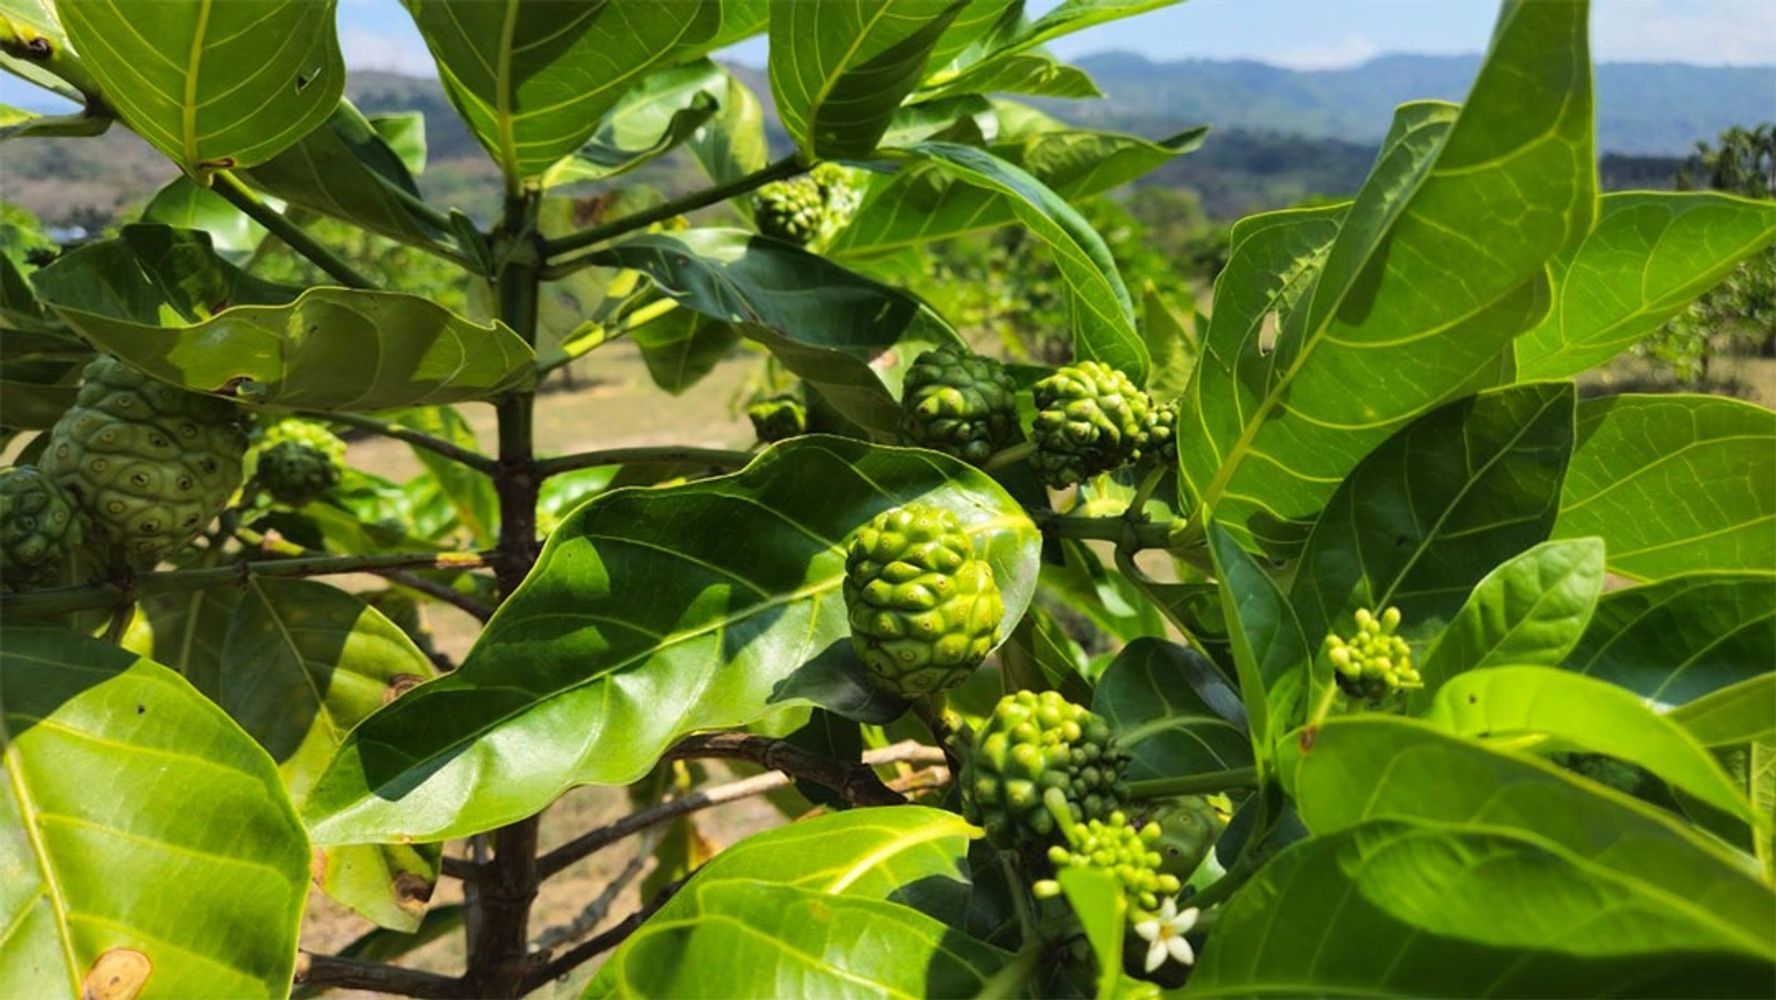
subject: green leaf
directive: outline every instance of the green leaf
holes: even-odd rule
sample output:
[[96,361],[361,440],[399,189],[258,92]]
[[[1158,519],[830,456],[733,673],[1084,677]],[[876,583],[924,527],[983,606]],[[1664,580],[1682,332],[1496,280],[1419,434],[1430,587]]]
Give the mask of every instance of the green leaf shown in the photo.
[[1446,683],[1426,717],[1428,722],[1455,734],[1505,742],[1528,737],[1545,738],[1561,747],[1602,754],[1640,766],[1670,784],[1727,813],[1752,822],[1749,803],[1707,751],[1678,725],[1649,709],[1639,697],[1616,686],[1575,673],[1537,666],[1504,666],[1466,672]]
[[1149,279],[1143,290],[1141,332],[1153,364],[1152,372],[1146,388],[1157,401],[1177,400],[1186,392],[1200,353],[1198,342],[1187,315],[1174,307]]
[[1097,997],[1104,998],[1115,997],[1122,972],[1127,903],[1120,884],[1111,872],[1092,868],[1069,867],[1059,872],[1056,877],[1090,944],[1098,969]]
[[1072,320],[1074,359],[1101,361],[1127,373],[1138,384],[1145,384],[1150,364],[1145,344],[1135,329],[1132,304],[1108,247],[1076,209],[1022,168],[980,150],[959,144],[927,141],[908,147],[908,152],[929,161],[966,182],[1008,196],[1012,213],[1051,250],[1062,275]]
[[[1511,340],[1543,318],[1549,299],[1546,261],[1589,231],[1596,204],[1591,78],[1586,37],[1587,5],[1513,2],[1505,3],[1490,51],[1464,107],[1418,102],[1401,107],[1367,182],[1347,212],[1309,288],[1284,287],[1303,297],[1283,315],[1273,351],[1261,345],[1262,317],[1281,303],[1232,283],[1252,280],[1251,270],[1229,268],[1217,283],[1215,311],[1193,413],[1209,413],[1200,443],[1180,448],[1181,469],[1188,496],[1276,555],[1290,555],[1330,494],[1368,452],[1404,424],[1491,374]],[[1311,221],[1317,238],[1334,211],[1287,214],[1264,223]],[[1222,321],[1223,301],[1230,296],[1256,304]],[[1273,254],[1290,263],[1318,241],[1304,239],[1293,254]]]
[[132,6],[62,1],[56,7],[70,41],[120,120],[188,173],[200,178],[213,170],[252,166],[269,159],[323,123],[341,98],[346,74],[334,29],[335,0],[285,0],[248,4],[204,0]]
[[[466,528],[478,545],[491,546],[498,540],[499,501],[493,479],[479,470],[469,468],[432,450],[413,446],[413,454],[432,476]],[[476,453],[481,451],[473,426],[455,408],[443,406],[410,409],[382,416],[398,425],[412,428]]]
[[838,896],[773,883],[736,880],[696,885],[683,891],[690,913],[674,922],[649,922],[612,955],[583,993],[583,997],[638,996],[741,997],[779,995],[846,997],[975,996],[1012,957],[907,906],[856,897]]
[[[842,599],[843,538],[880,509],[918,499],[951,509],[961,518],[992,565],[1007,608],[1000,635],[1008,634],[1029,601],[1035,584],[1039,535],[1018,504],[983,473],[930,451],[875,447],[850,439],[809,435],[774,446],[740,473],[669,488],[614,490],[579,507],[550,538],[533,572],[495,616],[460,669],[403,697],[356,729],[305,805],[315,839],[325,843],[444,838],[485,830],[536,812],[572,784],[623,784],[646,772],[673,741],[688,732],[743,725],[803,701],[794,685],[836,671],[857,675]],[[819,481],[819,491],[791,487]]]
[[574,182],[604,180],[623,174],[685,142],[718,112],[722,100],[729,93],[727,72],[708,60],[703,59],[653,72],[630,89],[606,114],[587,144],[547,170],[540,181],[545,188]]
[[[426,249],[449,244],[450,232],[437,222],[438,213],[426,208],[409,166],[401,155],[351,102],[342,100],[324,124],[275,157],[243,174],[253,185],[289,203],[360,227],[397,241]],[[423,161],[423,132],[417,156]]]
[[1605,594],[1583,636],[1566,661],[1566,668],[1618,684],[1661,706],[1679,705],[1767,672],[1776,658],[1776,575],[1694,574]]
[[382,112],[366,116],[372,128],[396,155],[409,173],[416,176],[424,171],[427,161],[428,150],[424,112],[412,111],[408,112]]
[[1569,377],[1610,359],[1656,329],[1723,278],[1734,266],[1776,238],[1776,203],[1758,202],[1712,192],[1626,192],[1603,196],[1598,222],[1584,241],[1555,258],[1551,265],[1555,289],[1553,308],[1542,322],[1514,343],[1518,377],[1524,380]]
[[[80,60],[74,53],[56,13],[54,0],[0,0],[0,32],[0,36],[25,42],[38,39],[48,44],[52,58],[47,63],[15,56],[0,48],[0,68],[78,104],[84,102],[84,94],[56,71],[84,78],[88,77]],[[86,84],[97,87],[90,79],[85,79]]]
[[[959,67],[934,74],[923,85],[943,93],[986,92],[1005,89],[1007,79],[1015,79],[1017,68],[1027,68],[1031,57],[1042,58],[1036,48],[1051,40],[1099,24],[1171,5],[1179,0],[1065,0],[1037,20],[1004,37],[978,58]],[[1050,96],[1096,96],[1094,87],[1091,94],[1055,94]],[[982,5],[996,12],[996,4]]]
[[631,335],[656,386],[675,395],[681,394],[699,382],[732,353],[742,334],[734,324],[685,308],[678,308],[634,330]]
[[[693,135],[686,145],[712,180],[719,184],[727,184],[762,169],[767,164],[769,151],[765,135],[763,110],[757,97],[744,83],[730,74],[727,78],[718,113]],[[745,217],[751,218],[746,198],[728,202]]]
[[[936,164],[909,161],[892,174],[871,174],[860,206],[849,223],[837,233],[826,251],[836,259],[875,257],[961,235],[1017,222],[1013,196],[960,180]],[[1076,201],[1132,180],[1199,146],[1208,130],[1201,126],[1158,141],[1115,133],[1088,131],[1064,127],[1005,137],[1006,106],[996,103],[1002,136],[989,147],[994,156],[1023,169],[1062,198]]]
[[0,747],[8,780],[0,805],[0,868],[9,873],[0,907],[0,995],[135,995],[146,979],[144,996],[283,996],[289,990],[308,878],[309,848],[271,760],[217,708],[166,667],[73,632],[8,623],[0,658]]
[[1299,843],[1274,859],[1226,905],[1186,992],[1193,996],[1339,995],[1380,997],[1603,996],[1752,996],[1766,990],[1776,967],[1747,928],[1727,927],[1686,895],[1670,896],[1630,876],[1601,868],[1584,856],[1502,830],[1377,821]]
[[948,84],[920,94],[920,99],[934,99],[970,93],[1013,93],[1043,97],[1079,99],[1101,97],[1103,93],[1085,70],[1059,61],[1049,54],[1038,50],[1016,53],[993,60],[963,74]]
[[175,228],[206,231],[218,256],[232,264],[244,267],[266,236],[266,230],[214,192],[181,175],[159,190],[142,211],[141,222],[161,224]]
[[1656,580],[1682,573],[1738,570],[1760,572],[1776,567],[1776,412],[1746,402],[1701,395],[1623,395],[1586,400],[1579,406],[1576,443],[1554,537],[1602,536],[1607,544],[1610,571],[1637,579]]
[[1309,685],[1307,674],[1314,651],[1292,607],[1264,570],[1219,523],[1210,523],[1208,536],[1223,612],[1229,628],[1239,684],[1247,713],[1249,730],[1260,775],[1267,769],[1274,755],[1274,742],[1284,728],[1291,724]]
[[718,320],[739,325],[742,333],[768,347],[790,371],[811,383],[847,417],[888,437],[899,422],[898,396],[907,366],[926,349],[960,342],[945,321],[917,299],[785,243],[732,229],[698,229],[634,237],[592,255],[601,265],[638,270],[651,277],[663,293],[688,308]]
[[1410,638],[1430,636],[1456,614],[1466,596],[1489,570],[1544,540],[1552,526],[1563,473],[1572,445],[1573,387],[1567,383],[1541,383],[1493,391],[1448,404],[1414,421],[1367,456],[1337,489],[1308,536],[1290,596],[1307,635],[1318,639],[1333,629],[1346,630],[1356,609],[1398,606],[1405,617],[1401,632]]
[[503,325],[477,326],[416,295],[325,287],[301,292],[252,279],[214,256],[207,234],[158,226],[126,226],[120,238],[88,244],[35,274],[38,292],[69,325],[94,344],[161,379],[196,390],[238,395],[252,402],[322,410],[369,409],[489,398],[527,378],[534,359],[527,345]]
[[1755,930],[1776,920],[1776,893],[1758,881],[1747,858],[1656,808],[1575,775],[1534,756],[1488,746],[1414,720],[1378,715],[1331,718],[1309,739],[1284,741],[1279,768],[1302,820],[1315,834],[1332,834],[1377,818],[1419,821],[1443,826],[1517,831],[1622,877],[1647,883],[1672,902],[1695,901],[1723,925],[1736,929],[1765,953],[1776,957],[1776,945]]
[[634,80],[673,61],[699,56],[721,27],[721,3],[659,3],[652,0],[503,0],[491,3],[460,4],[438,0],[404,0],[437,64],[447,95],[507,178],[509,189],[546,171],[556,161],[577,151],[593,133],[602,115],[616,105]]
[[1669,712],[1666,717],[1680,725],[1694,738],[1709,747],[1736,746],[1776,738],[1776,673],[1763,673],[1693,700]]
[[861,0],[852,4],[806,3],[799,0],[771,0],[768,72],[780,120],[806,161],[865,157],[872,153],[903,98],[917,86],[932,48],[963,5],[962,0]]
[[1498,566],[1477,584],[1447,627],[1434,640],[1417,667],[1424,687],[1408,692],[1407,711],[1415,713],[1426,706],[1444,683],[1465,671],[1504,665],[1560,665],[1582,636],[1602,591],[1604,580],[1604,546],[1597,538],[1542,543]]
[[[1244,767],[1252,764],[1252,743],[1240,725],[1225,716],[1244,713],[1212,665],[1195,653],[1178,644],[1154,638],[1140,638],[1126,645],[1100,676],[1091,700],[1091,710],[1104,717],[1114,729],[1119,746],[1132,756],[1127,776],[1131,780],[1170,777]],[[1213,708],[1201,692],[1204,688],[1230,696]]]

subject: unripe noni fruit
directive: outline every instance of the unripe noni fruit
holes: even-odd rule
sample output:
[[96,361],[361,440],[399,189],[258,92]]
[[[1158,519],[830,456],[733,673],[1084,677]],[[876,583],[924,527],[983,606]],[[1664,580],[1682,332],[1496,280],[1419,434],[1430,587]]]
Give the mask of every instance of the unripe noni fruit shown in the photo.
[[274,499],[291,506],[301,506],[337,485],[342,477],[346,444],[323,425],[315,422],[288,418],[269,427],[249,455],[250,474]]
[[76,404],[59,419],[39,463],[43,471],[71,494],[89,518],[95,540],[119,546],[131,559],[154,559],[185,544],[222,510],[240,482],[246,439],[234,404],[161,383],[111,358],[101,357],[87,366]]
[[1037,414],[1031,433],[1036,446],[1035,462],[1049,485],[1060,489],[1127,464],[1139,456],[1141,443],[1148,431],[1152,401],[1123,372],[1096,361],[1082,361],[1056,370],[1033,386]]
[[747,408],[747,415],[754,428],[756,437],[762,443],[771,443],[806,433],[808,418],[807,409],[803,402],[794,393],[784,393],[753,402]]
[[1148,810],[1147,819],[1159,826],[1162,834],[1154,847],[1162,857],[1158,871],[1185,880],[1195,872],[1225,827],[1214,807],[1201,796],[1186,796],[1154,803]]
[[1178,415],[1178,406],[1176,402],[1153,405],[1149,412],[1133,461],[1148,467],[1173,464],[1177,458],[1176,426]]
[[812,177],[803,176],[764,185],[754,199],[754,220],[761,235],[800,245],[806,245],[815,241],[828,229],[828,212],[825,195],[821,187]]
[[909,442],[945,453],[977,465],[1015,440],[1018,432],[1014,381],[1001,363],[994,359],[976,355],[961,347],[945,346],[922,353],[907,370],[903,389],[901,431]]
[[991,567],[975,555],[972,540],[954,514],[939,507],[917,502],[886,510],[856,530],[848,540],[844,591],[854,648],[882,690],[908,697],[922,696],[960,684],[993,648],[1004,607]]
[[1401,621],[1401,612],[1391,606],[1378,615],[1367,609],[1359,609],[1354,616],[1358,631],[1349,639],[1333,634],[1327,634],[1323,646],[1325,654],[1332,664],[1336,681],[1348,694],[1376,701],[1399,689],[1421,687],[1421,679],[1412,662],[1410,648],[1404,639],[1395,633]]
[[[1162,856],[1156,847],[1163,836],[1159,824],[1150,822],[1139,828],[1132,824],[1124,813],[1116,810],[1106,821],[1092,820],[1071,826],[1066,832],[1066,845],[1049,848],[1048,859],[1057,872],[1069,867],[1092,868],[1110,873],[1121,883],[1130,906],[1129,923],[1135,923],[1150,918],[1160,907],[1162,898],[1176,895],[1183,888],[1179,877],[1161,872]],[[1043,880],[1031,887],[1038,898],[1059,894],[1060,888],[1056,881]]]
[[964,817],[984,828],[990,841],[1004,848],[1024,843],[1052,843],[1059,839],[1063,825],[1044,799],[1050,789],[1059,790],[1067,817],[1073,823],[1106,818],[1126,801],[1127,789],[1122,779],[1129,759],[1119,748],[1107,722],[1084,707],[1069,703],[1057,692],[1018,691],[1001,699],[965,754],[961,777]]
[[41,578],[48,569],[80,545],[85,537],[85,516],[78,508],[73,497],[34,466],[0,468],[0,576],[7,585],[25,584]]

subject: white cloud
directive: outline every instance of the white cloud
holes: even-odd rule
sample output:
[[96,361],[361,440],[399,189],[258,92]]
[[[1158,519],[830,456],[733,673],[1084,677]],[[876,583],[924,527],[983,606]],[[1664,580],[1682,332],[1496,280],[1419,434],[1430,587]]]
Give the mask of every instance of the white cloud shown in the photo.
[[[1593,6],[1592,19],[1593,55],[1597,61],[1668,61],[1715,65],[1769,65],[1776,62],[1776,3],[1769,0],[1606,0]],[[1776,106],[1776,91],[1771,98]]]
[[1363,63],[1379,54],[1381,50],[1373,40],[1365,35],[1351,32],[1339,39],[1277,48],[1267,52],[1263,58],[1267,62],[1297,70],[1320,70],[1349,68]]
[[436,68],[424,44],[414,32],[381,32],[354,25],[343,26],[340,32],[340,41],[344,59],[350,69],[391,71],[415,76],[436,77]]

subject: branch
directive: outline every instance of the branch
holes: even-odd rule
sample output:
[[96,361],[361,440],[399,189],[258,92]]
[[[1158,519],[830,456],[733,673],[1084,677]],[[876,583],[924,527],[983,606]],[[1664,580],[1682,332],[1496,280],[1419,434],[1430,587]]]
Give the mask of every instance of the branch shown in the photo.
[[537,475],[542,478],[583,468],[604,465],[669,464],[701,464],[720,469],[741,468],[756,456],[747,452],[685,446],[642,446],[592,451],[539,460],[533,465]]
[[437,569],[454,570],[483,568],[498,560],[497,553],[398,553],[374,555],[324,556],[269,560],[244,560],[213,567],[145,573],[120,581],[110,581],[16,593],[0,591],[0,608],[42,614],[115,606],[144,594],[243,584],[253,577],[305,577],[409,569]]
[[632,934],[650,917],[667,903],[697,872],[691,874],[662,888],[654,898],[613,927],[565,952],[527,975],[522,983],[521,992],[527,993],[551,981],[565,976],[580,965],[620,944]]
[[378,574],[393,583],[419,592],[454,606],[480,621],[485,622],[493,616],[493,608],[444,584],[418,576],[409,572],[397,570],[384,570]]
[[497,464],[493,459],[457,445],[449,441],[415,430],[372,418],[344,413],[325,412],[312,414],[317,419],[332,421],[405,442],[415,447],[431,451],[490,476],[496,472]]
[[1056,537],[1112,541],[1122,548],[1134,550],[1166,548],[1174,521],[1136,522],[1124,516],[1090,517],[1058,515],[1048,511],[1031,511],[1031,515],[1042,532]]
[[317,989],[338,988],[360,989],[422,998],[453,998],[470,996],[463,980],[433,973],[345,957],[303,952],[298,957],[294,985]]
[[663,832],[656,828],[644,836],[635,853],[624,866],[585,907],[567,923],[546,928],[538,934],[533,944],[535,950],[546,952],[566,943],[579,939],[603,921],[629,884],[641,875],[663,836]]
[[346,287],[357,289],[372,289],[376,286],[365,276],[318,242],[299,226],[264,202],[229,170],[220,170],[213,175],[212,190]]
[[[882,800],[859,804],[899,804],[904,799],[880,783],[870,767],[899,762],[919,764],[943,763],[943,751],[910,740],[864,753],[861,765],[824,758],[775,740],[743,734],[719,734],[731,738],[728,742],[751,742],[745,750],[711,752],[706,742],[718,737],[692,737],[675,746],[666,757],[723,757],[748,759],[777,769],[767,773],[683,795],[590,831],[544,855],[538,862],[538,876],[545,879],[603,848],[650,827],[707,808],[774,791],[792,784],[792,775],[825,784],[852,799],[844,785],[854,779],[861,785],[875,784],[870,793]],[[820,763],[820,777],[805,772],[808,760]],[[780,746],[797,755],[794,761],[784,759],[786,751],[773,749]],[[852,779],[857,771],[869,777]],[[776,764],[765,760],[766,755],[775,758]],[[779,765],[795,763],[796,769]]]
[[667,202],[654,208],[629,215],[617,220],[544,242],[543,255],[550,266],[544,270],[544,279],[558,277],[560,268],[577,268],[586,257],[562,262],[562,255],[603,242],[624,234],[749,192],[770,182],[793,176],[806,170],[792,155],[733,181]]

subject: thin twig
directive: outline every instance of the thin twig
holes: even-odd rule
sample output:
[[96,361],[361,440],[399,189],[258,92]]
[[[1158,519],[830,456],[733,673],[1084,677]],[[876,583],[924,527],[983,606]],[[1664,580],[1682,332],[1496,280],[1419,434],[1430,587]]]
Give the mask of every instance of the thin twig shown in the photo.
[[222,170],[213,175],[212,190],[329,275],[351,289],[373,289],[376,285],[365,276],[318,242],[299,226],[262,200],[230,171]]
[[393,583],[425,594],[454,606],[480,621],[485,622],[492,616],[494,609],[490,606],[441,583],[421,577],[413,573],[399,570],[385,570],[378,574]]
[[416,430],[373,418],[345,413],[326,412],[312,414],[315,418],[335,422],[401,441],[443,456],[478,471],[492,476],[498,466],[494,459],[457,445],[449,441]]
[[114,605],[129,597],[160,592],[242,584],[254,577],[307,577],[413,569],[461,570],[483,568],[495,564],[500,557],[494,552],[404,553],[313,557],[261,560],[242,560],[211,567],[145,573],[135,576],[127,585],[109,581],[23,592],[0,592],[0,607],[35,614],[47,614]]
[[625,865],[575,917],[566,923],[549,927],[539,933],[533,945],[535,949],[546,952],[566,943],[579,939],[603,922],[623,892],[645,869],[664,833],[658,826],[644,833],[634,854]]
[[304,952],[299,956],[294,985],[316,988],[351,988],[423,998],[453,998],[470,996],[463,980],[429,972],[351,958]]
[[706,465],[712,468],[729,469],[742,467],[755,458],[753,454],[740,451],[683,446],[642,446],[591,451],[538,460],[533,467],[540,478],[584,468],[605,465],[672,464]]
[[668,902],[696,873],[692,873],[664,887],[649,901],[616,925],[567,951],[528,974],[523,981],[522,992],[529,992],[550,981],[561,978],[583,963],[619,945],[637,930],[650,917]]
[[543,272],[544,279],[557,278],[562,268],[579,266],[585,258],[562,261],[562,255],[603,242],[626,233],[747,193],[772,181],[790,177],[807,169],[791,155],[726,184],[704,190],[619,219],[543,242],[543,254],[548,265]]
[[[789,786],[797,776],[842,790],[843,778],[835,785],[834,778],[861,768],[881,790],[879,795],[888,805],[905,801],[877,780],[870,768],[890,763],[931,764],[944,762],[941,750],[908,740],[864,753],[862,764],[848,763],[820,757],[792,747],[808,758],[825,762],[821,778],[804,772],[792,775],[784,768],[680,796],[588,832],[544,855],[538,862],[538,876],[545,879],[597,851],[645,829],[703,809],[767,793]],[[693,737],[673,749],[668,756],[690,757],[703,756],[741,757],[762,763],[762,748],[743,753],[706,753],[686,748],[687,744],[707,737]],[[741,734],[720,734],[752,741],[787,746],[778,741]]]

